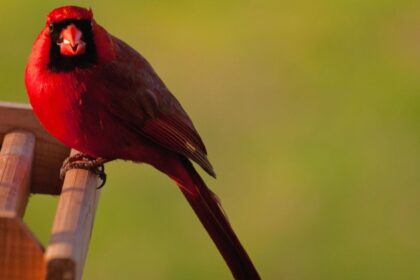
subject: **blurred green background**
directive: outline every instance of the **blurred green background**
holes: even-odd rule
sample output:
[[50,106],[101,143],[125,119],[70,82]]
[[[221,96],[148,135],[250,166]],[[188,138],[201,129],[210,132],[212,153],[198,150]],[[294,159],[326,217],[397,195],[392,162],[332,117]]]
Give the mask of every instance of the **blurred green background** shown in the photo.
[[[265,279],[420,279],[420,187],[420,1],[368,1],[364,0],[322,1],[111,1],[2,1],[0,12],[0,100],[27,102],[23,81],[24,68],[34,39],[43,26],[46,14],[54,7],[70,3],[93,8],[97,21],[109,31],[139,50],[152,64],[189,113],[206,143],[218,176],[217,181],[205,176],[206,181],[220,197],[235,229]],[[113,162],[108,167],[109,181],[102,194],[83,279],[230,279],[230,274],[214,246],[173,183],[150,167],[126,162]],[[24,219],[44,243],[48,242],[50,228],[57,199],[46,196],[33,196]]]

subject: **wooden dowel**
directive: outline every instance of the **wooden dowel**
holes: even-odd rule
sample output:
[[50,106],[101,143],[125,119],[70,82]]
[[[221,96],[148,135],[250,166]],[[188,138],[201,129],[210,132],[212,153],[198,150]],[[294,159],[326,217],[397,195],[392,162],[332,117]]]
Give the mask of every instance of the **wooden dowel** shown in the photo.
[[[45,256],[47,264],[47,279],[73,280],[77,280],[81,279],[84,264],[94,220],[96,208],[100,193],[97,189],[100,183],[98,176],[86,170],[74,169],[67,172],[59,200],[50,240]],[[77,152],[72,150],[71,155]]]
[[6,135],[4,139],[0,153],[0,210],[3,215],[8,215],[11,217],[22,217],[26,206],[29,193],[29,184],[34,153],[35,143],[35,138],[33,134],[21,131],[14,131]]
[[29,194],[29,186],[35,147],[35,138],[33,134],[26,132],[17,130],[8,133],[5,135],[0,153],[0,279],[17,280],[41,279],[44,274],[43,251],[42,247],[23,223],[21,219],[25,210]]

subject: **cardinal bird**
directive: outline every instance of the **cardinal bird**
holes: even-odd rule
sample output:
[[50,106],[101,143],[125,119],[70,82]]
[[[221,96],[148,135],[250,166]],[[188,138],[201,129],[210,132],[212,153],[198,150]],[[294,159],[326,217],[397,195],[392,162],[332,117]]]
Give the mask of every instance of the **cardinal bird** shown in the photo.
[[150,65],[139,53],[121,40],[111,35],[93,19],[92,10],[74,6],[56,8],[48,14],[46,24],[34,43],[26,69],[25,78],[26,89],[34,111],[45,128],[54,136],[66,145],[83,153],[66,160],[63,170],[82,167],[100,173],[99,166],[108,161],[119,159],[148,163],[174,180],[208,232],[236,279],[260,279],[259,275],[228,221],[215,195],[206,185],[192,165],[191,161],[195,162],[214,178],[215,172],[207,157],[207,152],[204,144],[187,114]]

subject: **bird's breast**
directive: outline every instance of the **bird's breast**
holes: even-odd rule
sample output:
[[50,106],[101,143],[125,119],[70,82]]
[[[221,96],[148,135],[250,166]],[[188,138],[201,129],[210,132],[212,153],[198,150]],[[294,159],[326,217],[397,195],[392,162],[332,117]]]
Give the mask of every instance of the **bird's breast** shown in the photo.
[[46,129],[55,137],[65,144],[82,152],[95,156],[105,156],[108,149],[104,148],[101,139],[108,137],[110,133],[109,122],[109,117],[105,111],[101,107],[95,97],[97,94],[93,89],[101,86],[93,84],[88,73],[70,73],[41,73],[33,78],[29,77],[26,81],[28,94],[34,111]]

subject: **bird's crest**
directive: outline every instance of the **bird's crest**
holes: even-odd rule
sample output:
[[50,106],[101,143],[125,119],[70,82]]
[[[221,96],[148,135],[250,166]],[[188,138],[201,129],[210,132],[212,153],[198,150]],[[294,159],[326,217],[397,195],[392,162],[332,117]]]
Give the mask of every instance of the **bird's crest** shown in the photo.
[[64,6],[55,9],[48,14],[47,19],[46,21],[47,25],[70,19],[85,20],[92,20],[93,18],[93,14],[91,9],[90,8],[88,9],[76,6]]

